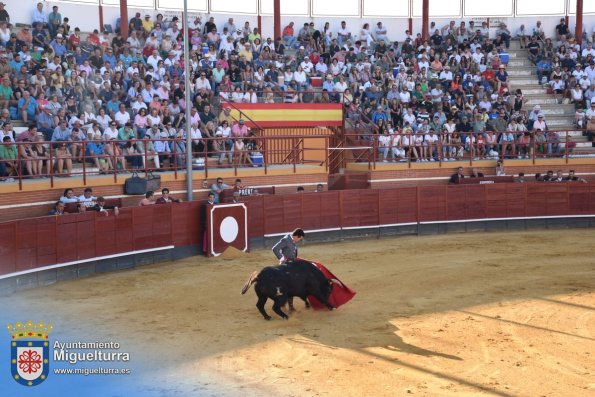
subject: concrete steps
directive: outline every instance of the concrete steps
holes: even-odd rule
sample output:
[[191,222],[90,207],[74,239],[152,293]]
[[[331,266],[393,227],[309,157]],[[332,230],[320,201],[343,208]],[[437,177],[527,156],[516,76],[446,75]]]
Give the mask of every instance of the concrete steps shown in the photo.
[[[549,128],[555,130],[564,130],[571,129],[569,135],[577,145],[575,150],[578,154],[580,148],[580,156],[595,156],[595,149],[589,141],[583,135],[582,131],[575,130],[574,120],[575,109],[572,104],[565,105],[559,104],[553,95],[547,93],[547,89],[542,86],[538,83],[535,66],[527,59],[527,50],[521,49],[519,41],[512,41],[508,51],[510,59],[509,66],[507,70],[510,76],[510,83],[512,92],[517,89],[521,89],[527,100],[525,106],[528,112],[536,105],[540,105],[541,111],[545,116],[545,120]],[[565,142],[566,134],[561,134],[561,140]]]
[[511,59],[507,65],[507,67],[511,68],[518,67],[525,67],[534,66],[534,64],[530,61],[527,59],[520,59],[516,58],[513,60]]
[[511,75],[509,79],[510,84],[514,89],[519,88],[523,89],[523,87],[521,86],[533,85],[537,83],[537,77],[536,75],[530,76],[532,75],[522,76],[513,76]]
[[571,104],[567,105],[563,104],[549,104],[551,103],[544,104],[540,104],[542,113],[547,116],[553,115],[557,115],[572,116],[574,119],[575,111],[575,107]]
[[538,105],[542,106],[548,104],[554,105],[558,104],[558,102],[555,98],[551,97],[552,98],[546,97],[544,99],[545,92],[542,94],[526,94],[526,90],[522,90],[524,95],[527,100],[525,106],[529,107],[530,106],[531,108],[536,105]]
[[536,97],[538,96],[544,98],[548,97],[547,96],[547,89],[537,84],[531,85],[516,85],[516,86],[511,83],[512,91],[513,91],[519,87],[522,91],[524,95],[531,95]]
[[533,68],[527,67],[520,67],[518,68],[509,68],[507,69],[508,75],[509,75],[511,80],[518,77],[527,77],[536,76],[536,69],[534,66]]
[[547,124],[550,129],[560,130],[564,130],[570,128],[574,128],[573,121],[574,123],[574,117],[564,116],[549,116],[551,117],[546,116],[545,120]]

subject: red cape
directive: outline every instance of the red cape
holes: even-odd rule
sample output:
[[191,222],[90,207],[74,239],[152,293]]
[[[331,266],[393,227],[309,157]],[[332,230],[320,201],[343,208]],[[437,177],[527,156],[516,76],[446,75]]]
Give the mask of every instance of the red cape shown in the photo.
[[[333,283],[332,291],[329,298],[329,302],[335,309],[351,300],[355,296],[356,292],[340,281],[338,277],[328,270],[325,266],[320,263],[304,259],[317,267],[324,274],[327,279],[332,279],[338,281],[338,282]],[[313,309],[318,310],[329,310],[326,306],[320,302],[313,296],[308,296],[308,299]]]

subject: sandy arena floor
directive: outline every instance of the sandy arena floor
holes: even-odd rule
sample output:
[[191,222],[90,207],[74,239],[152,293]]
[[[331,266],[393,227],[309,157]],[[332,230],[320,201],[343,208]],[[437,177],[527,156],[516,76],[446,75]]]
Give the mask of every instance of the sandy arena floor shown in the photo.
[[274,319],[267,323],[257,311],[254,290],[240,296],[240,289],[252,271],[274,262],[272,252],[262,249],[236,258],[195,258],[61,283],[0,299],[0,307],[10,307],[16,312],[28,312],[32,301],[56,323],[78,323],[76,332],[115,338],[135,352],[139,390],[164,396],[401,396],[411,394],[425,396],[595,396],[595,229],[387,238],[324,244],[304,243],[299,254],[322,262],[359,294],[350,303],[333,312],[312,312],[296,301],[298,312],[285,322],[272,312],[270,300],[266,308]]

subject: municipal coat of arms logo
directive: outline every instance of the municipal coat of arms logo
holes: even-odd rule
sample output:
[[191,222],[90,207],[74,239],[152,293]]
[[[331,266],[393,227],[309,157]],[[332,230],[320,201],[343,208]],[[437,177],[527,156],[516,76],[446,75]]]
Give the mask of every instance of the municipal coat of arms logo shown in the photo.
[[9,323],[7,327],[11,335],[11,371],[13,379],[20,384],[26,386],[36,386],[43,382],[47,377],[49,373],[49,339],[48,335],[53,329],[52,325],[47,325],[42,322],[36,324],[31,321],[25,323],[17,322],[14,326]]

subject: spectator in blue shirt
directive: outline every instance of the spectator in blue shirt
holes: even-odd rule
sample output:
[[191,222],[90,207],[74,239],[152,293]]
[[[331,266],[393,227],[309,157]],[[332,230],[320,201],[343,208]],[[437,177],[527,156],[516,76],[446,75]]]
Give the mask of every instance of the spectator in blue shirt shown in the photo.
[[55,55],[61,57],[66,53],[67,49],[63,39],[62,34],[57,34],[56,37],[50,44],[54,51]]
[[374,99],[375,99],[378,103],[383,96],[383,93],[380,91],[378,91],[376,85],[372,84],[368,89],[366,92],[366,96],[370,101]]
[[107,101],[106,109],[109,115],[113,118],[115,114],[115,113],[119,111],[119,108],[120,102],[117,95],[113,95],[109,101],[108,103]]
[[383,120],[385,122],[387,121],[387,117],[385,112],[383,110],[382,106],[377,106],[376,110],[373,114],[372,112],[372,122],[377,125],[379,124],[379,120]]
[[18,108],[21,113],[23,121],[27,123],[35,120],[36,112],[38,106],[36,100],[30,94],[26,89],[23,93],[23,97],[19,99],[17,104]]
[[20,70],[23,65],[25,65],[24,61],[21,59],[21,55],[17,52],[14,56],[14,59],[9,62],[9,65],[14,72],[16,72]]
[[88,56],[88,55],[83,52],[82,51],[80,46],[77,46],[75,49],[74,58],[78,66],[79,65],[83,65],[85,60],[87,60]]
[[53,142],[62,141],[66,141],[70,137],[71,131],[68,127],[67,122],[64,118],[60,123],[55,129],[52,135],[51,140]]
[[336,97],[333,93],[335,90],[335,85],[332,78],[332,75],[328,74],[323,84],[322,85],[322,89],[327,91],[330,99],[332,101],[336,101]]
[[115,67],[117,64],[117,59],[115,55],[113,53],[113,49],[111,48],[107,48],[104,53],[102,58],[105,66],[105,63],[108,62],[110,63],[110,66]]

